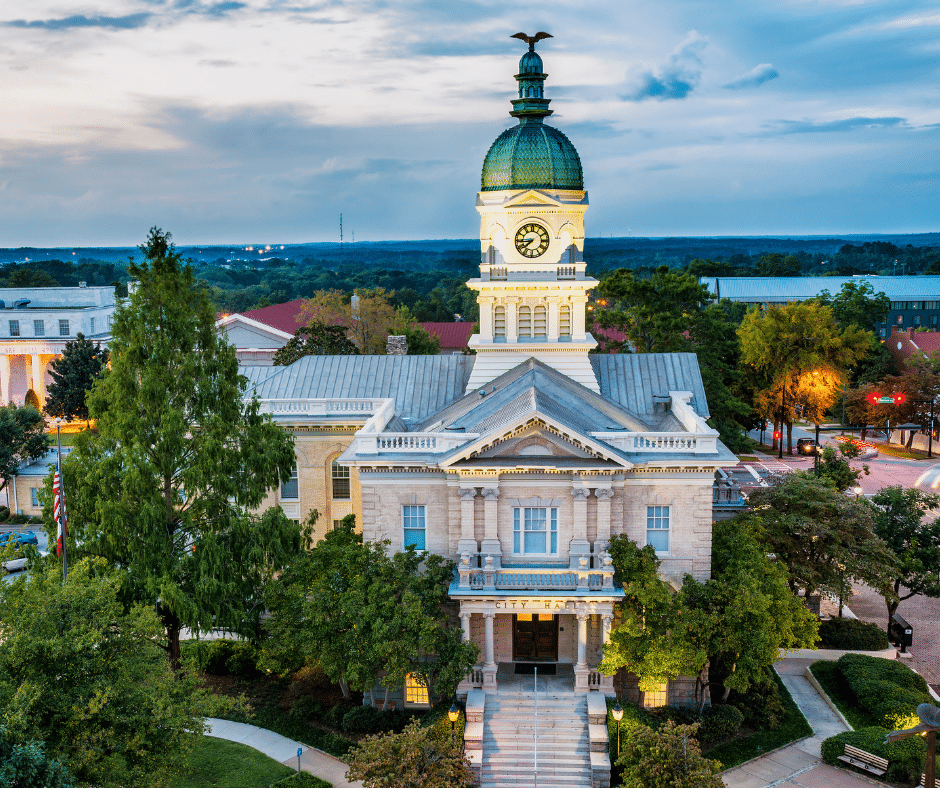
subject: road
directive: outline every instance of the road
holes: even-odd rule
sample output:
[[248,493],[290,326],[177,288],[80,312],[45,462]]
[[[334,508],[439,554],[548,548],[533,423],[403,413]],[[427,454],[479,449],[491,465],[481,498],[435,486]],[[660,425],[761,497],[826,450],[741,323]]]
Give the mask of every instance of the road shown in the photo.
[[[42,526],[33,524],[26,524],[24,525],[4,525],[0,526],[0,533],[11,532],[31,532],[35,534],[38,542],[37,547],[41,553],[46,553],[48,540]],[[0,578],[4,582],[10,582],[23,572],[15,572],[7,574],[5,572]]]

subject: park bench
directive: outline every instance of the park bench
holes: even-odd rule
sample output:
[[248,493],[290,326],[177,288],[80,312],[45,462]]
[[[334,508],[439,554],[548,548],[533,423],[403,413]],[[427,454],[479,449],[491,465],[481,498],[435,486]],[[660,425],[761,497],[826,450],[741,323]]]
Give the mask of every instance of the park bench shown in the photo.
[[887,760],[850,745],[846,745],[844,754],[838,757],[839,760],[869,772],[878,776],[882,776],[886,773],[888,766]]

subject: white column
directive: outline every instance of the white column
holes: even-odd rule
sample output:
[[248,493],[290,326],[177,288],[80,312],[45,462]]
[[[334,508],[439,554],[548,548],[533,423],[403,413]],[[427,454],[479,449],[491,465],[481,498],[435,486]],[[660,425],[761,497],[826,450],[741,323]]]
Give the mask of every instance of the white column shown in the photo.
[[572,538],[569,544],[569,567],[574,568],[581,568],[580,557],[590,556],[590,544],[587,539],[587,501],[590,491],[587,487],[580,486],[580,480],[575,480],[574,484],[579,486],[573,486],[571,492],[573,499],[572,526]]
[[0,404],[5,405],[10,404],[10,386],[11,364],[11,355],[3,354],[0,358]]
[[607,548],[611,534],[611,500],[614,493],[611,488],[596,488],[595,493],[597,499],[596,506],[596,540],[594,546],[594,551],[595,555]]
[[[599,691],[609,697],[613,697],[616,695],[613,684],[613,676],[602,675],[600,679]],[[602,640],[604,647],[609,642],[613,617],[611,614],[604,614],[602,626]]]
[[490,297],[478,297],[479,309],[479,335],[483,341],[492,342],[494,334],[493,312],[495,299]]
[[461,612],[460,614],[463,637],[463,641],[471,641],[471,618],[472,614],[469,612]]
[[602,636],[602,643],[605,647],[610,639],[613,616],[609,614],[605,614],[603,617]]
[[518,318],[517,311],[520,298],[514,297],[503,298],[506,308],[506,339],[507,343],[518,343]]
[[41,405],[45,403],[43,371],[42,365],[41,356],[37,354],[31,354],[31,368],[32,372],[31,381],[31,387],[39,399]]
[[[475,538],[474,527],[475,513],[474,515],[476,488],[460,488],[459,493],[461,504],[461,535],[458,545],[458,556],[466,552],[474,556],[478,551],[478,545]],[[476,563],[470,564],[475,567]]]
[[547,341],[553,343],[558,342],[559,336],[559,299],[555,297],[546,298],[548,311]]
[[587,652],[588,624],[589,614],[582,612],[577,613],[578,627],[578,646],[577,667],[587,667]]
[[496,689],[496,681],[497,665],[495,659],[494,626],[495,612],[491,611],[487,611],[483,613],[484,621],[484,655],[485,661],[483,669],[483,683],[485,689]]
[[573,295],[571,299],[572,313],[571,317],[572,323],[572,341],[584,341],[586,337],[585,321],[586,305],[588,299],[587,295]]
[[498,524],[498,502],[499,490],[496,486],[483,489],[485,529],[480,551],[483,556],[492,556],[494,569],[501,568],[502,547],[499,539]]

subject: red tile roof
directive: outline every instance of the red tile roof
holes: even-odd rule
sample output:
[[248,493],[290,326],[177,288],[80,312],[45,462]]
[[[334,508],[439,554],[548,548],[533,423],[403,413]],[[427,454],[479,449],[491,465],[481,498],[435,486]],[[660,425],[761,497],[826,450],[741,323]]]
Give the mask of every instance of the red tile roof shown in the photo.
[[469,339],[473,333],[474,323],[470,322],[449,323],[445,322],[428,322],[419,324],[423,329],[440,340],[441,351],[454,350],[462,350],[467,347]]
[[240,314],[293,335],[302,324],[298,319],[302,309],[305,299],[296,299],[292,301],[247,311]]

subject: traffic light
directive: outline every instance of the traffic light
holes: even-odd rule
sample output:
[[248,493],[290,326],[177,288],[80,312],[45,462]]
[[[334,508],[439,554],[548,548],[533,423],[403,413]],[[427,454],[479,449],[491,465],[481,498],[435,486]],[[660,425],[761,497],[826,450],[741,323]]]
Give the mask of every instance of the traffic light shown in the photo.
[[780,430],[774,430],[773,435],[773,440],[776,441],[780,439],[781,435],[781,434]]
[[881,397],[880,393],[876,392],[872,392],[872,393],[868,395],[867,399],[869,403],[873,406],[879,404]]
[[903,404],[906,400],[906,395],[902,392],[898,392],[893,395],[894,404],[899,405]]

